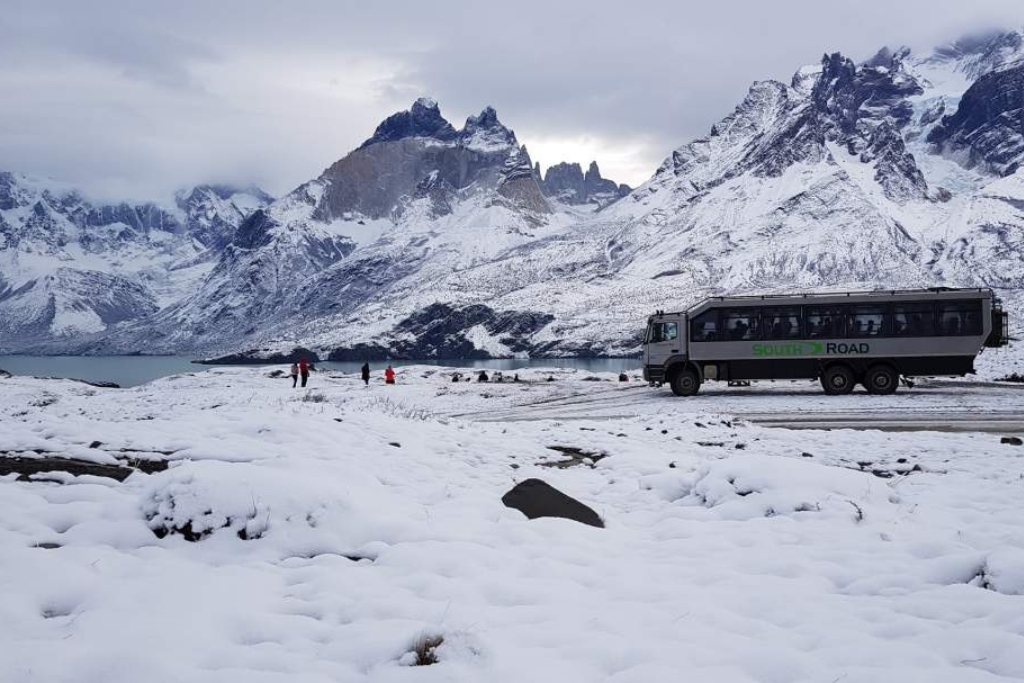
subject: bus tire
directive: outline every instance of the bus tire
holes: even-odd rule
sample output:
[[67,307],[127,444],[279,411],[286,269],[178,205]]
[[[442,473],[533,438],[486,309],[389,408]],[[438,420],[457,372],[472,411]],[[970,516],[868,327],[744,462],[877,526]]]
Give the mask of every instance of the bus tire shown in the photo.
[[844,395],[852,392],[856,384],[856,378],[851,368],[844,364],[834,364],[827,367],[822,374],[821,379],[822,388],[827,395]]
[[899,381],[899,374],[892,366],[885,364],[878,364],[870,367],[867,371],[864,378],[864,385],[869,394],[880,395],[888,395],[894,393],[897,389]]
[[676,396],[692,396],[698,393],[701,384],[700,379],[696,372],[690,368],[683,368],[672,374],[670,382],[671,389]]

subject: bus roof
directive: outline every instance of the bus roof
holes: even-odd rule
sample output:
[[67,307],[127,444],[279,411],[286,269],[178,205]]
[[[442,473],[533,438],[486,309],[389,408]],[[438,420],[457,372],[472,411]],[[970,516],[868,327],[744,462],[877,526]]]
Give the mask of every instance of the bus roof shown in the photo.
[[654,315],[678,315],[696,312],[708,308],[735,305],[748,307],[798,305],[810,302],[821,304],[884,301],[925,298],[931,300],[980,298],[995,298],[994,292],[989,288],[959,288],[935,287],[931,288],[817,292],[803,292],[779,294],[724,296],[709,297],[683,311],[659,311]]

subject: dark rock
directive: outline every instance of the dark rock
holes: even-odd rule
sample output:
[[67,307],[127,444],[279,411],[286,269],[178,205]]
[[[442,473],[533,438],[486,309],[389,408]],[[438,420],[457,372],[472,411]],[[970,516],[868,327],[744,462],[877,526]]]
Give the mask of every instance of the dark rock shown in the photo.
[[87,461],[61,457],[20,457],[0,456],[0,476],[16,473],[19,481],[31,481],[33,475],[51,472],[65,472],[75,476],[89,475],[115,479],[122,482],[135,471],[133,468],[117,465],[95,463]]
[[46,549],[48,550],[57,549],[63,546],[59,543],[51,542],[42,542],[34,545],[33,547],[39,549]]
[[257,210],[240,224],[235,234],[231,244],[235,247],[248,250],[254,250],[270,244],[272,240],[271,231],[278,225],[265,210]]
[[99,441],[92,441],[89,445],[90,450],[91,449],[96,449],[103,445],[103,443]]
[[1020,438],[1016,437],[1002,437],[1000,443],[1005,444],[1013,445],[1017,446],[1024,445],[1024,441]]
[[594,510],[538,479],[528,479],[518,484],[502,497],[502,502],[508,507],[519,510],[530,519],[545,517],[558,517],[572,520],[603,529],[604,523]]
[[456,189],[436,172],[431,172],[428,176],[418,183],[413,194],[413,200],[426,200],[429,205],[429,217],[436,218],[451,214],[456,200]]
[[382,344],[358,344],[351,347],[340,347],[329,352],[328,361],[349,361],[438,358],[453,359],[487,359],[491,357],[487,351],[478,348],[466,338],[466,331],[481,324],[490,334],[497,336],[514,352],[535,350],[525,339],[539,331],[555,319],[549,314],[531,311],[497,311],[485,305],[477,304],[459,308],[446,304],[437,303],[420,310],[397,324],[390,334],[395,340],[386,346]]
[[268,353],[264,350],[251,350],[209,359],[195,360],[191,361],[196,364],[209,365],[259,365],[292,363],[297,362],[304,358],[313,364],[320,361],[318,354],[308,349],[296,346],[292,351],[286,354],[278,353]]
[[[547,448],[563,454],[567,458],[563,460],[543,462],[540,462],[540,466],[564,469],[575,466],[585,464],[591,467],[597,462],[607,457],[608,453],[603,453],[583,450],[577,447],[563,446],[548,446]],[[589,464],[585,461],[589,459]]]
[[98,381],[84,380],[71,378],[71,381],[76,381],[91,386],[99,388],[105,388],[118,389],[123,388],[118,383],[103,381]]
[[1014,174],[1024,159],[1024,65],[992,72],[980,77],[964,94],[955,113],[946,117],[928,134],[927,141],[943,152],[967,152],[968,166],[980,166],[1004,176]]

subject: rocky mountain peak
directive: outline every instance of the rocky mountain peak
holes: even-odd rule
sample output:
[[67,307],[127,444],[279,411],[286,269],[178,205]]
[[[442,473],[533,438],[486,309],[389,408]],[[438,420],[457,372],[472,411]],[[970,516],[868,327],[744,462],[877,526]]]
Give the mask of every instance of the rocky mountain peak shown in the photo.
[[479,114],[468,117],[463,129],[458,132],[458,141],[465,147],[485,152],[499,151],[505,148],[513,148],[517,146],[517,142],[514,132],[499,121],[496,110],[490,106],[486,106]]
[[873,57],[863,62],[862,66],[877,68],[898,68],[909,55],[911,51],[909,47],[903,46],[895,50],[895,51],[887,46],[880,49]]
[[563,162],[549,167],[542,181],[542,188],[546,195],[571,205],[596,204],[602,207],[613,202],[629,193],[631,189],[625,185],[618,185],[613,181],[602,178],[597,162],[593,160],[584,174],[580,164]]
[[361,145],[360,149],[381,142],[399,140],[404,138],[421,137],[432,138],[445,141],[450,141],[456,139],[457,133],[453,126],[441,115],[437,102],[430,98],[422,97],[414,101],[410,109],[396,113],[388,117],[378,126],[373,135]]

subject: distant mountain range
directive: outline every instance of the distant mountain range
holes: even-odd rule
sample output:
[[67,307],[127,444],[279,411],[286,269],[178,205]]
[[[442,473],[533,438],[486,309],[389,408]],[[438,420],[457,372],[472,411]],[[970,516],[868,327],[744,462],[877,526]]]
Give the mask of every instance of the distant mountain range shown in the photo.
[[92,204],[74,190],[0,173],[0,351],[273,355],[300,345],[332,358],[614,355],[635,352],[645,316],[655,308],[678,308],[710,293],[883,286],[994,286],[1018,311],[1024,274],[1024,39],[1017,30],[961,40],[924,55],[886,48],[861,64],[835,53],[798,70],[790,82],[757,81],[737,108],[702,137],[672,151],[651,179],[635,190],[603,178],[597,165],[556,164],[544,172],[489,106],[457,129],[425,98],[382,122],[370,138],[320,175],[276,201],[258,190],[203,186],[178,196],[176,206]]

